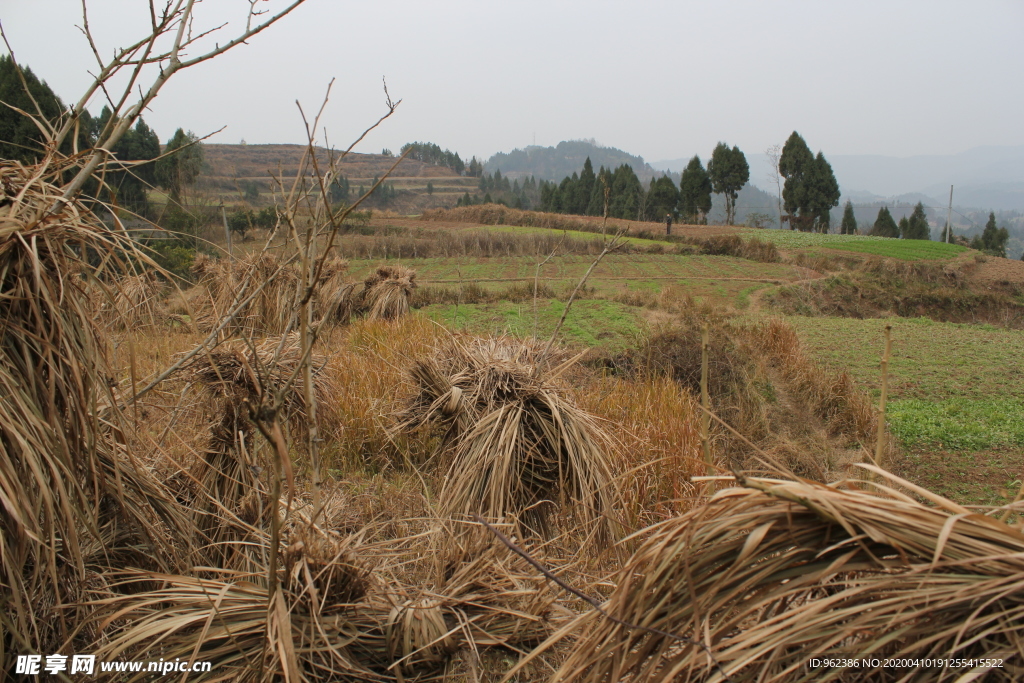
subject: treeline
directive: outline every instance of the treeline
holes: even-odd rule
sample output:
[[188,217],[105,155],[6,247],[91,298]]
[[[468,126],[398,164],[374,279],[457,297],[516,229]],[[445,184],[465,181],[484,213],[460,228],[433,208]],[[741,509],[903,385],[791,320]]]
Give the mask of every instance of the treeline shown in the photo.
[[622,164],[613,170],[602,167],[595,173],[588,156],[581,172],[565,178],[559,184],[542,181],[540,189],[540,210],[551,212],[598,216],[644,221],[659,221],[669,217],[691,224],[705,224],[712,205],[711,194],[724,194],[726,205],[726,222],[732,224],[735,214],[735,200],[739,191],[749,181],[749,166],[743,153],[738,148],[718,143],[706,170],[697,155],[693,158],[682,173],[679,186],[667,175],[652,179],[646,189],[630,165]]
[[399,152],[409,158],[434,165],[447,167],[460,175],[465,175],[473,177],[480,177],[483,173],[483,164],[473,156],[468,164],[463,161],[457,152],[453,152],[447,149],[442,150],[440,146],[427,142],[412,142],[404,145]]
[[[495,203],[520,210],[531,210],[539,205],[541,195],[537,180],[532,176],[523,179],[522,185],[517,178],[511,181],[498,170],[493,174],[481,174],[478,187],[482,195],[475,193],[471,196],[467,191],[456,203],[456,207]],[[543,186],[544,180],[539,184]]]
[[[172,200],[177,201],[185,188],[193,184],[203,166],[203,151],[195,135],[179,128],[163,148],[156,133],[140,117],[135,126],[127,131],[110,151],[114,162],[104,176],[103,186],[91,181],[84,189],[84,193],[147,218],[151,214],[146,189],[160,187],[167,191]],[[0,157],[32,164],[43,153],[43,138],[29,118],[12,108],[35,112],[37,104],[45,119],[54,124],[68,109],[58,96],[25,65],[19,77],[17,65],[8,56],[0,56],[0,100],[11,106],[0,107]],[[76,141],[79,150],[91,148],[110,129],[119,122],[111,116],[110,108],[105,106],[98,117],[82,111]],[[67,140],[62,153],[71,154],[71,141]],[[162,153],[177,152],[158,159]],[[127,162],[124,166],[117,166],[117,161]]]

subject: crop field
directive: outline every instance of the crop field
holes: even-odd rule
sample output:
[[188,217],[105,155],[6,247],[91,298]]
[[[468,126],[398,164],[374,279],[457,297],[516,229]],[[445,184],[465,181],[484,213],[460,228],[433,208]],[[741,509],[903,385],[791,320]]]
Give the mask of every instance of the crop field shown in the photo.
[[987,326],[935,322],[927,318],[872,320],[790,317],[789,321],[811,354],[832,367],[847,368],[857,382],[878,396],[880,383],[879,361],[884,347],[883,332],[886,321],[893,325],[887,417],[891,432],[907,449],[907,462],[917,480],[930,488],[960,501],[982,504],[1001,504],[1014,495],[1024,472],[1021,467],[1024,444],[1024,332]]
[[[796,280],[801,277],[799,269],[783,264],[768,264],[721,256],[686,256],[663,254],[609,254],[595,269],[587,282],[595,295],[609,297],[630,292],[660,293],[667,286],[684,286],[690,295],[719,303],[727,303],[741,309],[745,307],[750,294],[760,288]],[[472,282],[484,287],[501,288],[513,282],[532,283],[536,275],[538,259],[532,257],[471,258],[436,258],[403,260],[404,264],[416,269],[418,283],[453,287]],[[593,262],[595,257],[569,255],[554,258],[541,269],[540,280],[558,292],[573,288]],[[377,260],[350,261],[350,273],[357,278],[362,279],[383,261]]]
[[809,233],[787,230],[751,230],[743,231],[744,237],[754,237],[775,243],[779,248],[794,250],[813,250],[817,248],[834,249],[912,261],[951,258],[965,251],[966,247],[927,240],[906,240],[864,235],[844,235]]

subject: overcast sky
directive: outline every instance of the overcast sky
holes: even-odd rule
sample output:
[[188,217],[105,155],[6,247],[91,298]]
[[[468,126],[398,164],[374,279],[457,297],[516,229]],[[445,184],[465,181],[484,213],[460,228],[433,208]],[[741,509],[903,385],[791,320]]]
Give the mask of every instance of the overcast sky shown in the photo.
[[[590,138],[654,161],[700,154],[705,159],[719,139],[756,154],[798,129],[812,148],[830,154],[951,154],[979,145],[1024,145],[1024,3],[1019,0],[969,2],[793,2],[725,1],[718,2],[430,1],[344,2],[340,0],[308,0],[282,22],[221,57],[176,75],[144,117],[165,142],[178,126],[203,134],[228,126],[210,142],[304,142],[296,101],[315,111],[331,78],[337,78],[324,122],[332,145],[344,146],[383,112],[382,75],[393,97],[404,100],[397,113],[356,151],[375,152],[415,140],[431,141],[469,158],[533,144],[552,145],[564,139]],[[76,24],[81,24],[80,0],[0,0],[0,21],[19,61],[31,67],[67,102],[79,99],[96,65]],[[103,55],[141,36],[149,21],[144,0],[92,0],[89,17]],[[202,27],[232,21],[219,35],[222,42],[244,21],[247,0],[205,0],[196,12]],[[98,97],[89,108],[97,114],[104,103]]]

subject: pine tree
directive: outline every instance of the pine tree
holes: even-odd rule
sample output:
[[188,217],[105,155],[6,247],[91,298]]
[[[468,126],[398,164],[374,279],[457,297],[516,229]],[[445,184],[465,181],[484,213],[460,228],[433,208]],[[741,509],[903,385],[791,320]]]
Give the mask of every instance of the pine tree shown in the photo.
[[844,208],[844,212],[839,233],[846,235],[857,234],[857,224],[851,200],[850,202],[849,199]]
[[[103,196],[117,205],[139,215],[146,215],[148,208],[147,187],[156,184],[155,164],[133,164],[129,169],[109,171],[106,175]],[[111,151],[116,160],[137,162],[155,159],[160,155],[160,146],[159,139],[154,131],[146,125],[143,119],[139,118],[135,126],[126,132]],[[99,118],[94,121],[94,130],[102,131],[111,120],[111,110],[105,106]]]
[[681,220],[689,224],[702,224],[706,222],[706,215],[711,210],[712,202],[712,187],[710,179],[701,162],[699,156],[694,155],[681,175],[680,184],[680,208]]
[[[27,66],[21,66],[21,73],[25,81],[24,85],[18,74],[18,65],[7,55],[1,55],[0,60],[0,104],[0,119],[0,159],[10,159],[32,164],[40,157],[43,149],[43,136],[31,119],[11,108],[12,106],[37,116],[36,103],[42,112],[44,118],[52,125],[67,111],[65,105],[47,84],[39,79]],[[87,112],[83,111],[78,139],[79,151],[93,146],[94,121]],[[68,155],[73,151],[72,140],[70,135],[62,145],[61,152]]]
[[726,207],[726,224],[733,224],[735,216],[735,201],[739,190],[749,181],[749,168],[744,154],[735,146],[730,149],[723,141],[716,146],[708,165],[708,172],[714,193],[725,195]]
[[622,164],[613,172],[609,202],[609,216],[632,220],[638,220],[641,201],[644,194],[643,186],[630,165]]
[[579,182],[576,187],[573,213],[584,215],[588,214],[593,193],[596,181],[596,176],[593,169],[589,155],[584,162],[583,169],[579,177]]
[[909,222],[907,217],[903,216],[898,222],[898,228],[899,236],[902,237],[907,234],[908,230]]
[[815,227],[818,232],[825,233],[829,232],[831,217],[831,209],[839,205],[840,190],[831,166],[819,150],[815,159],[812,176],[813,182],[808,194],[810,199],[809,212],[814,218]]
[[585,214],[593,216],[603,216],[605,208],[605,190],[607,189],[610,197],[610,190],[613,181],[611,171],[602,165],[598,171]]
[[877,218],[869,234],[876,236],[895,238],[899,237],[900,232],[897,224],[891,215],[887,207],[883,206],[879,211]]
[[904,239],[930,240],[930,228],[924,208],[923,203],[919,202],[915,207],[909,219],[907,219],[905,231],[901,232]]

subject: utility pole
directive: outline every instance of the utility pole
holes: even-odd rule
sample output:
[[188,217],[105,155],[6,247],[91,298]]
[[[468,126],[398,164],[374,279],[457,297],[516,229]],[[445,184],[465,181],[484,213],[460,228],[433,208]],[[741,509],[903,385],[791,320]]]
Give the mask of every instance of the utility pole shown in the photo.
[[950,242],[951,224],[952,199],[953,193],[953,185],[951,185],[950,194],[949,205],[947,215],[946,239],[944,240],[948,243]]

